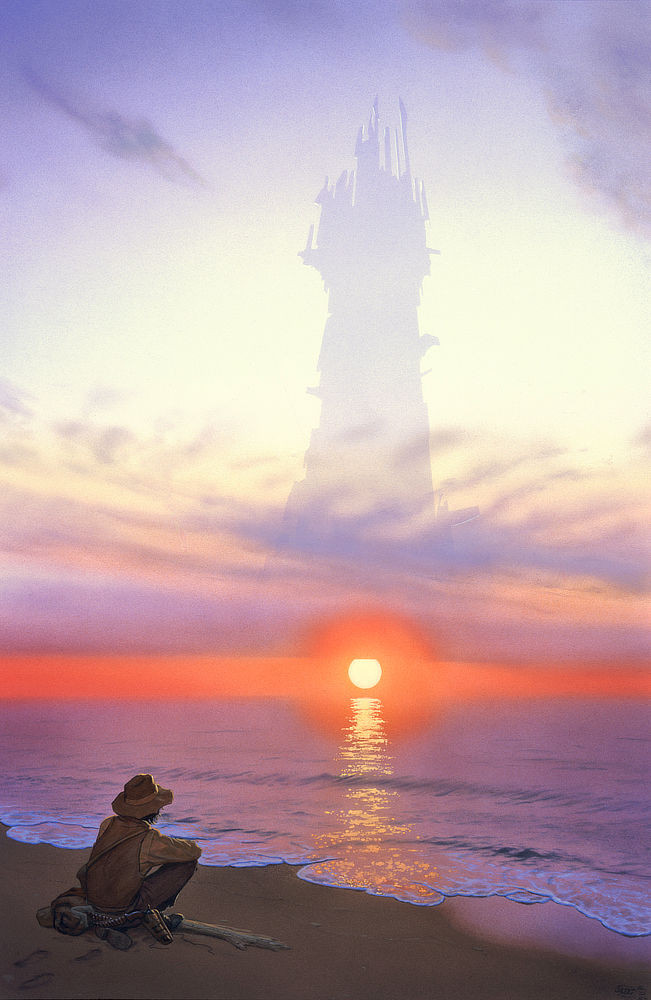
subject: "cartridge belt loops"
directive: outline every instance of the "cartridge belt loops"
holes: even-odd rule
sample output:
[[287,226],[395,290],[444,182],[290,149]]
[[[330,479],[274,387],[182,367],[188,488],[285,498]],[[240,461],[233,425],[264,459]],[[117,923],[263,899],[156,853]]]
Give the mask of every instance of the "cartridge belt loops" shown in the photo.
[[88,920],[89,926],[111,928],[117,928],[134,919],[143,917],[143,911],[138,910],[115,914],[107,913],[93,909],[88,915]]

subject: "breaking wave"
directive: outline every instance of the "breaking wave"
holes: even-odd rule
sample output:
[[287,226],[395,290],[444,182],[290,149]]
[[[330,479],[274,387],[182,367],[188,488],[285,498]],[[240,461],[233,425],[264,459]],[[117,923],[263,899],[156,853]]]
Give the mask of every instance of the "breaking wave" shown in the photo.
[[[434,728],[412,743],[393,746],[384,734],[379,701],[358,698],[351,706],[338,746],[310,731],[289,703],[220,702],[198,706],[50,706],[6,705],[0,708],[1,738],[0,817],[12,838],[27,844],[46,843],[65,848],[89,848],[116,792],[134,772],[149,771],[175,791],[175,802],[164,812],[160,832],[194,838],[202,845],[202,865],[256,866],[284,862],[299,866],[299,876],[308,881],[354,888],[420,905],[439,905],[446,897],[499,895],[528,906],[553,901],[571,906],[621,935],[638,936],[651,933],[648,899],[649,846],[640,833],[648,826],[649,810],[644,793],[646,775],[638,747],[647,716],[634,705],[600,717],[592,743],[580,729],[581,707],[547,708],[546,725],[532,734],[524,709],[508,722],[464,713],[464,733],[450,725],[442,732]],[[66,714],[65,741],[60,738],[62,712]],[[115,733],[132,735],[116,741]]]

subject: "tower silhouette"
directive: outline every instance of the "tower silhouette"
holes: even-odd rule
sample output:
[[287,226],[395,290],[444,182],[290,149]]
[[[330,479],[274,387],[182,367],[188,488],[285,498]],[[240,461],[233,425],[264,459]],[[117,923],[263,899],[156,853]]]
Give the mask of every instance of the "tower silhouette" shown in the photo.
[[[423,397],[420,366],[424,354],[438,341],[436,337],[420,334],[417,316],[423,280],[430,272],[430,250],[426,244],[426,224],[430,216],[423,182],[412,177],[407,140],[407,116],[400,100],[400,131],[385,128],[381,137],[377,98],[366,129],[360,127],[355,148],[356,170],[345,170],[332,187],[327,179],[316,200],[321,209],[317,241],[312,225],[301,258],[321,274],[328,297],[328,312],[318,365],[320,383],[307,390],[321,399],[320,424],[313,431],[305,459],[305,478],[295,483],[287,503],[280,543],[282,548],[361,557],[380,543],[376,532],[400,534],[400,525],[409,517],[434,514],[435,500],[430,457],[428,412]],[[453,519],[444,515],[438,495],[438,535],[442,542]]]

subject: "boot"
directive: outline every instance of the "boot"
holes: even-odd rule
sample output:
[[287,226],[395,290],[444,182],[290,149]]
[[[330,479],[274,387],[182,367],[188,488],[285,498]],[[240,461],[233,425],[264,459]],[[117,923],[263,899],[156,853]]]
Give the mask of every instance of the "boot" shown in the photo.
[[169,930],[172,932],[177,929],[184,919],[183,914],[179,913],[171,913],[169,914],[163,914],[163,919]]
[[119,950],[127,950],[132,946],[133,942],[129,934],[123,931],[112,928],[98,926],[95,929],[96,936],[101,940],[105,940],[113,947]]

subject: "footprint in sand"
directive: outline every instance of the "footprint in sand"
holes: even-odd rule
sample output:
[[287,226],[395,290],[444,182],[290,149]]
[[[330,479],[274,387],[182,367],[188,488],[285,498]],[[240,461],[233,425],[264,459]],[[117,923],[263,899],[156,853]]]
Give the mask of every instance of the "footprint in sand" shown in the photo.
[[16,967],[21,968],[25,967],[30,963],[49,956],[49,952],[47,950],[39,949],[28,955],[24,958],[17,960],[13,963]]
[[102,954],[101,948],[94,948],[89,951],[74,958],[70,961],[83,962],[94,959]]
[[40,986],[44,986],[50,983],[54,978],[54,973],[47,972],[36,975],[18,986],[22,990],[32,989]]

